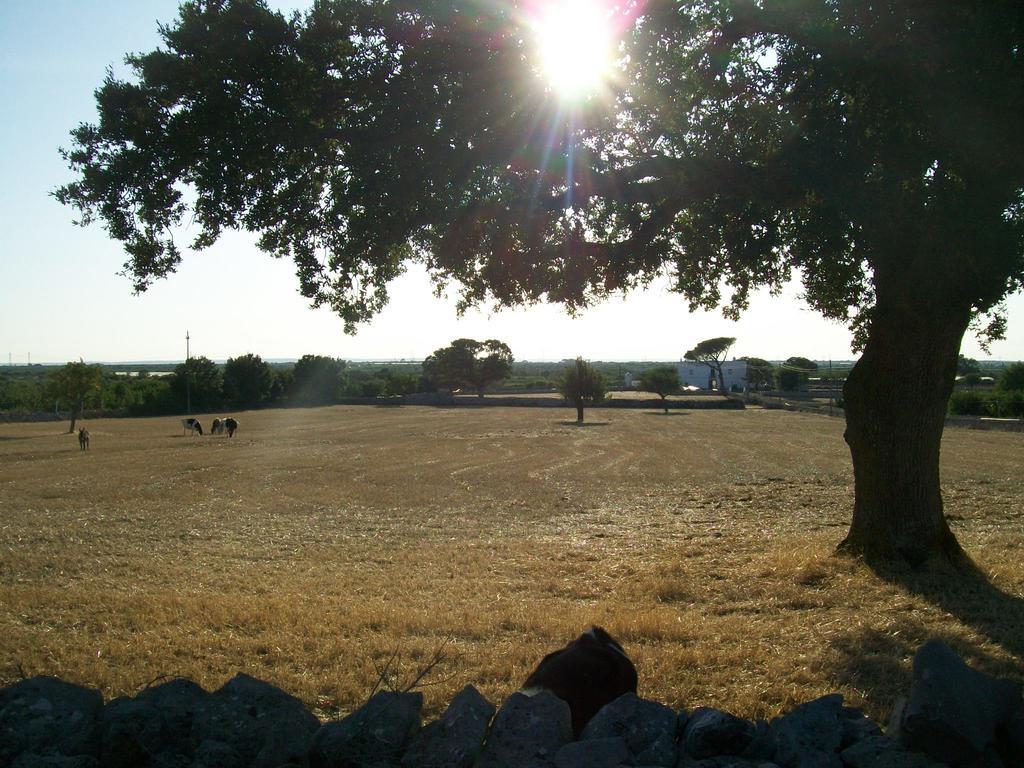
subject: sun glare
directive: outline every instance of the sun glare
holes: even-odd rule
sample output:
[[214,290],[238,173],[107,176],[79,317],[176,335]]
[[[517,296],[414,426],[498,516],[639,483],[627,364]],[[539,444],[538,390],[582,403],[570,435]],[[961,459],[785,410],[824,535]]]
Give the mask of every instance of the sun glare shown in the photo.
[[534,22],[541,69],[547,80],[563,97],[572,98],[585,97],[598,89],[609,75],[612,61],[612,32],[607,5],[600,0],[555,0],[544,4]]

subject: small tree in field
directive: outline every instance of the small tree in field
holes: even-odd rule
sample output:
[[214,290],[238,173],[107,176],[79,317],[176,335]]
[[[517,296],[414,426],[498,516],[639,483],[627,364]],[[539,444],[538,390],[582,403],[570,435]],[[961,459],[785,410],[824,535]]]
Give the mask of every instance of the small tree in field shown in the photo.
[[660,396],[663,402],[665,414],[669,413],[666,401],[667,395],[678,392],[681,383],[677,368],[670,366],[658,366],[642,373],[640,385],[643,390],[656,393]]
[[98,365],[89,365],[80,360],[79,362],[70,362],[63,367],[49,374],[47,384],[47,391],[51,399],[67,401],[70,405],[71,415],[69,433],[74,431],[77,419],[81,417],[85,407],[85,400],[91,394],[99,390],[102,380],[102,368]]
[[729,349],[737,340],[733,337],[717,337],[702,341],[694,348],[686,352],[684,356],[685,359],[706,364],[715,372],[718,383],[719,392],[725,393],[724,378],[722,372],[722,365]]
[[566,368],[559,383],[559,391],[568,400],[574,404],[577,412],[577,423],[584,423],[584,407],[595,405],[604,399],[606,391],[606,384],[603,376],[595,369],[578,357],[574,362]]

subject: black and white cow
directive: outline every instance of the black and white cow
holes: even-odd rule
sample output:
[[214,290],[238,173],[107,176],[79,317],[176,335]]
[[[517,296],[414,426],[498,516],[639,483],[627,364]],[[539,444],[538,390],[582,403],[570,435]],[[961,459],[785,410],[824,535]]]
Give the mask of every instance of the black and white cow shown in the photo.
[[199,436],[203,435],[203,429],[199,420],[195,418],[185,418],[181,420],[184,432],[189,430],[194,435],[198,432]]
[[636,693],[638,680],[635,667],[620,644],[604,628],[593,626],[563,648],[545,656],[525,682],[520,692],[531,696],[545,688],[569,704],[573,731],[577,738],[586,724],[602,707],[625,693]]
[[223,419],[215,418],[211,428],[211,434],[222,434],[226,429],[229,437],[233,437],[234,432],[238,429],[238,422],[232,417],[227,417]]

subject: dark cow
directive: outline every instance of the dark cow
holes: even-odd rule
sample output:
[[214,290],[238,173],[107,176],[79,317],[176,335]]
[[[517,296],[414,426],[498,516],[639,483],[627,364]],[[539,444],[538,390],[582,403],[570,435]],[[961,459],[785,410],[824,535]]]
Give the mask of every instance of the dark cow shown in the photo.
[[232,417],[227,417],[223,419],[215,418],[211,428],[211,434],[222,434],[226,429],[229,437],[233,437],[234,432],[238,429],[238,422]]
[[81,427],[78,432],[78,438],[80,446],[80,450],[84,451],[89,449],[90,434],[88,430]]
[[199,420],[195,418],[183,418],[181,421],[184,431],[190,431],[194,436],[197,432],[201,437],[203,434],[203,429]]
[[593,626],[563,648],[546,656],[524,683],[522,693],[533,695],[541,689],[547,689],[569,704],[574,735],[578,738],[587,722],[605,705],[626,693],[636,693],[638,680],[635,668],[620,644],[601,627]]

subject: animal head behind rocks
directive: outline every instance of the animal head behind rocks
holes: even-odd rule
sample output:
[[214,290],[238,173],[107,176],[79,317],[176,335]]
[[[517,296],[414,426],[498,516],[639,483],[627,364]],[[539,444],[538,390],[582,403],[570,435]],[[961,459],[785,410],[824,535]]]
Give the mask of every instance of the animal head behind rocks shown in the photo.
[[610,634],[601,627],[593,626],[563,648],[545,656],[525,682],[521,692],[530,696],[545,688],[566,702],[570,708],[574,733],[577,738],[586,724],[602,707],[625,693],[636,693],[638,680],[635,668],[622,647]]

